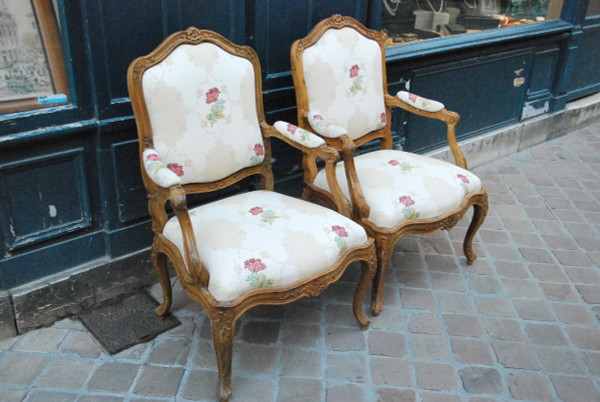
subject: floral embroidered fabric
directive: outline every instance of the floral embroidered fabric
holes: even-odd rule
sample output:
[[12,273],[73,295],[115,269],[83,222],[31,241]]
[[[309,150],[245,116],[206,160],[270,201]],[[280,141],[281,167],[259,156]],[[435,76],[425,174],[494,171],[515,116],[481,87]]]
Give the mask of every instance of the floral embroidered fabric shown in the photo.
[[278,121],[274,123],[274,128],[281,134],[285,137],[299,144],[309,148],[317,148],[326,143],[323,139],[310,132],[296,126],[290,123],[282,121]]
[[178,171],[181,183],[204,183],[222,179],[244,168],[261,163],[264,158],[264,147],[256,110],[254,68],[248,60],[231,54],[210,43],[203,43],[196,45],[181,45],[160,63],[146,70],[142,78],[143,91],[151,126],[154,147],[166,165],[175,164],[181,167]]
[[143,156],[144,167],[149,177],[157,184],[162,187],[167,188],[181,183],[179,176],[183,176],[183,168],[176,163],[168,164],[163,163],[156,151],[152,149],[146,149],[143,153],[142,158]]
[[321,135],[330,138],[337,138],[343,135],[347,135],[347,130],[344,128],[336,125],[332,123],[328,120],[318,111],[310,111],[308,114],[308,119],[309,123],[313,129],[315,131]]
[[[254,289],[289,285],[324,272],[334,264],[342,253],[365,244],[368,240],[364,229],[349,219],[329,209],[310,203],[273,192],[261,190],[242,194],[204,205],[189,211],[200,256],[210,274],[209,291],[220,302],[230,301]],[[166,225],[162,233],[183,252],[183,244],[180,226],[175,216]]]
[[[394,150],[380,150],[361,155],[355,157],[356,170],[363,193],[370,208],[369,220],[382,228],[392,228],[406,220],[435,218],[458,208],[467,195],[481,189],[481,183],[478,177],[468,171],[446,162],[425,156]],[[346,197],[350,199],[343,162],[337,164],[337,178]],[[315,179],[314,184],[320,188],[329,191],[325,171],[320,171]]]
[[403,91],[399,91],[396,96],[402,101],[409,104],[417,109],[425,111],[434,113],[442,110],[446,107],[442,103],[430,99],[424,98],[409,92]]
[[[376,41],[366,38],[353,29],[346,27],[341,29],[328,29],[315,44],[304,50],[302,54],[303,73],[308,97],[309,112],[309,122],[314,131],[326,137],[337,137],[341,135],[339,130],[345,130],[348,136],[354,140],[383,127],[381,115],[385,111],[383,85],[381,49]],[[320,115],[330,125],[337,126],[335,133],[326,127],[322,120],[312,118],[315,114]]]

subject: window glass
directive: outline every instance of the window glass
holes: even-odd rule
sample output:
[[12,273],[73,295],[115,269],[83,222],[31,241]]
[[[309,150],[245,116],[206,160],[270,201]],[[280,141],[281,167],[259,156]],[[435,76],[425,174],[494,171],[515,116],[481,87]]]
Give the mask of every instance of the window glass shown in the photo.
[[[383,4],[382,11],[382,21],[383,31],[386,35],[386,45],[391,46],[423,40],[513,26],[533,24],[559,18],[563,0],[419,0],[381,0]],[[590,0],[596,3],[600,0]]]
[[587,17],[598,15],[600,15],[600,0],[590,0],[588,4],[588,6],[586,14]]

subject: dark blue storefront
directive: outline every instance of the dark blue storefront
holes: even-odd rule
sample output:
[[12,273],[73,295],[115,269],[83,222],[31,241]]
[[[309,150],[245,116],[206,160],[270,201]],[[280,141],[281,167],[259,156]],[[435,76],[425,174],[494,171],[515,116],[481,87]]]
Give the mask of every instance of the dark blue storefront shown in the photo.
[[[147,211],[146,195],[139,173],[136,132],[126,86],[126,68],[135,57],[152,51],[168,34],[192,26],[217,31],[238,44],[248,44],[257,50],[263,69],[263,88],[268,122],[282,119],[295,122],[295,99],[290,71],[289,50],[292,41],[306,35],[318,21],[335,13],[352,16],[373,29],[381,28],[381,0],[263,0],[196,1],[188,0],[58,0],[58,17],[71,99],[65,105],[0,115],[0,236],[1,240],[0,291],[84,264],[101,265],[150,246],[152,237]],[[589,0],[565,1],[560,20],[408,44],[387,48],[389,93],[409,87],[411,91],[441,101],[462,115],[458,137],[472,137],[540,114],[563,110],[567,102],[600,91],[600,15],[586,15]],[[398,112],[394,115],[396,139],[406,150],[421,152],[444,145],[445,132],[433,123]],[[297,195],[301,184],[300,154],[278,143],[274,143],[276,188]],[[239,185],[239,192],[254,185],[252,181]]]

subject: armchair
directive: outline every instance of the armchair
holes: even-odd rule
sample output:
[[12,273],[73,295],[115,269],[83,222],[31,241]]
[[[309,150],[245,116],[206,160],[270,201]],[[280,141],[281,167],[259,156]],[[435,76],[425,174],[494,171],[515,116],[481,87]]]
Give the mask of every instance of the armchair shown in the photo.
[[[339,203],[339,209],[349,214],[349,208],[335,181],[335,165],[340,155],[319,137],[285,122],[277,122],[274,127],[267,124],[264,117],[259,60],[252,49],[235,45],[214,32],[191,28],[170,36],[149,55],[134,60],[128,70],[127,81],[138,130],[142,178],[147,190],[154,234],[152,258],[165,298],[155,312],[162,317],[170,310],[172,297],[166,258],[171,259],[184,292],[202,305],[210,319],[219,372],[217,395],[222,402],[231,396],[231,373],[235,321],[247,310],[258,305],[278,305],[317,294],[339,278],[351,262],[363,261],[362,274],[353,301],[353,311],[362,329],[366,329],[370,322],[362,311],[362,300],[376,269],[374,244],[360,225],[330,209],[273,192],[270,137],[278,138],[302,151],[308,168],[316,173],[316,158],[324,159],[334,199]],[[260,175],[261,190],[236,195],[191,209],[186,204],[187,194],[206,193],[224,188],[252,175]],[[165,209],[168,200],[176,216],[169,217]]]
[[[425,233],[452,228],[470,207],[474,207],[473,217],[465,237],[463,248],[469,265],[477,258],[472,248],[473,237],[484,220],[488,210],[487,191],[478,178],[467,170],[467,162],[456,141],[455,130],[460,115],[445,109],[444,104],[403,91],[394,96],[388,94],[385,67],[385,49],[382,34],[368,29],[352,18],[335,15],[318,23],[308,36],[293,43],[291,50],[291,62],[297,102],[298,125],[304,129],[318,133],[327,143],[340,151],[344,159],[336,167],[345,199],[351,203],[351,215],[376,241],[378,268],[373,287],[371,309],[377,315],[382,309],[383,286],[385,274],[390,264],[394,244],[403,236],[414,233]],[[392,107],[398,107],[424,117],[441,120],[446,123],[448,143],[455,160],[455,165],[424,156],[393,150],[390,115]],[[317,201],[332,208],[340,204],[333,195],[333,191],[323,172],[319,172],[312,181],[307,181],[303,198]],[[380,150],[356,156],[355,148],[376,139],[380,139]]]

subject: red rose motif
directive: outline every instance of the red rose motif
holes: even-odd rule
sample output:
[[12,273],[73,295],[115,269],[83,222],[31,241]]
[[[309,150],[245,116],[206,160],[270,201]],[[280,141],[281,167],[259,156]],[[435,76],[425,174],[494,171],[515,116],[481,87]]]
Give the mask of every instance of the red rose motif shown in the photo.
[[257,215],[262,213],[263,211],[263,209],[261,207],[257,206],[252,208],[248,211],[253,215]]
[[174,172],[177,176],[183,176],[184,174],[183,166],[176,163],[169,163],[168,165],[167,163],[167,168]]
[[380,117],[381,123],[385,124],[387,120],[387,118],[386,113],[381,113]]
[[418,96],[412,93],[410,93],[409,92],[408,97],[413,103],[416,103],[418,98]]
[[350,78],[354,78],[358,75],[359,71],[359,66],[357,65],[353,65],[350,69]]
[[149,154],[148,156],[147,154],[146,160],[153,161],[160,161],[160,159],[158,155],[156,154]]
[[247,260],[244,263],[244,268],[252,272],[256,273],[265,269],[266,269],[266,265],[259,259],[252,258]]
[[348,234],[345,228],[337,225],[331,227],[332,231],[336,233],[337,236],[342,237],[348,237]]
[[392,166],[396,166],[400,164],[399,163],[397,160],[391,160],[387,163]]
[[206,94],[206,103],[209,104],[214,102],[217,101],[220,93],[219,89],[215,87],[216,88],[211,88]]
[[457,174],[457,176],[462,182],[467,184],[470,183],[468,179],[465,175],[459,174]]
[[255,144],[254,149],[254,151],[257,156],[261,156],[264,155],[264,149],[262,144]]
[[313,119],[316,120],[324,120],[324,119],[321,115],[317,114],[315,114],[314,116],[313,114]]
[[399,197],[399,203],[407,207],[411,206],[415,204],[414,200],[409,196],[403,196]]
[[287,127],[287,131],[292,134],[295,134],[296,130],[297,132],[298,127],[292,124],[290,124],[288,123]]

